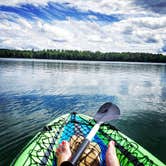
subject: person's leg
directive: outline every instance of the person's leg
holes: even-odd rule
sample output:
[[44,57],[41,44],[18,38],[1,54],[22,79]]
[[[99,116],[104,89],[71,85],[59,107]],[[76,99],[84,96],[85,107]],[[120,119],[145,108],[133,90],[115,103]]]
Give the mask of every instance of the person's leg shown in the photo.
[[110,141],[108,145],[108,148],[106,154],[106,166],[120,166],[119,161],[116,154],[115,146],[115,142],[114,141]]
[[[70,146],[69,142],[65,141],[63,141],[56,150],[57,162],[57,166],[60,166],[62,162],[67,161],[71,158],[71,153]],[[108,148],[106,154],[106,166],[120,166],[119,161],[116,154],[115,145],[114,141],[110,141],[109,145],[108,143]]]
[[70,145],[69,142],[65,141],[63,141],[58,147],[56,150],[57,162],[57,166],[60,166],[62,162],[67,161],[70,159],[71,155]]

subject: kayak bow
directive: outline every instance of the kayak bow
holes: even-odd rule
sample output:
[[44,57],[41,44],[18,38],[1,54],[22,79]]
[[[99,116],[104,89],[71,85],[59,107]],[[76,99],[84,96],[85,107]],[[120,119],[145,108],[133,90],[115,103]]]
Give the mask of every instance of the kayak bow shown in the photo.
[[[54,151],[63,140],[71,141],[70,140],[73,135],[78,135],[86,137],[96,123],[96,121],[91,117],[81,114],[72,113],[70,114],[66,114],[62,116],[57,118],[43,128],[43,131],[39,132],[27,145],[21,152],[16,159],[12,162],[11,166],[34,166],[41,165],[52,166],[56,166],[56,157]],[[149,166],[165,166],[165,164],[163,163],[149,152],[142,147],[137,143],[122,133],[117,129],[113,126],[109,124],[102,124],[99,129],[92,141],[96,143],[100,147],[101,151],[99,158],[100,158],[100,165],[105,166],[105,153],[107,149],[107,146],[110,140],[114,140],[116,143],[116,149],[118,158],[121,166],[132,166],[136,165]],[[78,165],[81,163],[84,158],[80,158]]]

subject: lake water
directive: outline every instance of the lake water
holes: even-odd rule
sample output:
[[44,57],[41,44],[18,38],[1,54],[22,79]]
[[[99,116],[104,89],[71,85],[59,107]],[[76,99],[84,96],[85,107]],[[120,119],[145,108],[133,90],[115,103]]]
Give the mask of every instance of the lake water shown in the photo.
[[0,59],[0,165],[8,165],[26,144],[36,133],[42,129],[44,125],[62,114],[75,111],[81,113],[93,116],[99,107],[105,102],[111,101],[117,104],[121,111],[120,119],[111,122],[124,133],[139,143],[162,161],[166,163],[166,157],[165,153],[166,149],[166,64],[136,63],[103,62],[73,61],[39,60],[15,59]]

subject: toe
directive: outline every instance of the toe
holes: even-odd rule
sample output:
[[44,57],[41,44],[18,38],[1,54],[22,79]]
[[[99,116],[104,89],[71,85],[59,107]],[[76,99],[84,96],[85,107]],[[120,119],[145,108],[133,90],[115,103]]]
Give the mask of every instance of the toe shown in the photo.
[[62,144],[63,151],[70,151],[70,146],[69,142],[65,141],[63,141]]
[[112,147],[115,146],[115,142],[112,140],[111,140],[108,145],[108,147]]
[[115,142],[114,141],[110,141],[108,145],[108,150],[107,150],[110,155],[116,155]]
[[59,146],[56,150],[56,155],[57,157],[60,153],[60,151]]

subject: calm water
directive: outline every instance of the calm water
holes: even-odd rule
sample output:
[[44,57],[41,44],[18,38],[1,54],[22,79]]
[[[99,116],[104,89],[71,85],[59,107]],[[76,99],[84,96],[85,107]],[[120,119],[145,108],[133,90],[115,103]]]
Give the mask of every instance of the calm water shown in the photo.
[[26,144],[37,132],[41,130],[43,126],[58,116],[68,112],[74,111],[90,115],[94,115],[97,109],[105,102],[111,101],[117,104],[121,110],[121,119],[111,122],[125,134],[135,140],[164,162],[166,162],[166,157],[165,153],[166,145],[166,64],[122,63],[90,62],[66,61],[58,61],[42,60],[0,59],[0,165],[8,165]]

